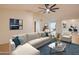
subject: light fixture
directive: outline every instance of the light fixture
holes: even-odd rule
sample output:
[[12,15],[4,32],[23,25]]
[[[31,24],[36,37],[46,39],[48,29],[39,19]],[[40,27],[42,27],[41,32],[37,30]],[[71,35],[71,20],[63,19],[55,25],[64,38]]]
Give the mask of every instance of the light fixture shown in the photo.
[[50,10],[48,9],[46,9],[46,11],[48,14]]

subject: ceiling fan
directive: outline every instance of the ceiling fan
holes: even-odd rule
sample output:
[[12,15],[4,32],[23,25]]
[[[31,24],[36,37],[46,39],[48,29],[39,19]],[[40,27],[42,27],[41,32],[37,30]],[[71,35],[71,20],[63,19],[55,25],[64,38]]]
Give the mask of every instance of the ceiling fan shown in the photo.
[[45,4],[45,8],[40,7],[38,8],[43,10],[40,10],[44,12],[42,13],[45,13],[56,12],[55,10],[60,9],[55,7],[56,5],[57,4],[53,4],[52,6],[48,4]]

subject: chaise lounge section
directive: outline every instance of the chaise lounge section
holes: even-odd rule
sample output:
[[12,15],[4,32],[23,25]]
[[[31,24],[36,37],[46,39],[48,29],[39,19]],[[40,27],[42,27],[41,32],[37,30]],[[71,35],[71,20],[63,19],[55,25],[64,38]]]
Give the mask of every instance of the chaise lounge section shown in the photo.
[[12,53],[12,55],[39,55],[40,53],[40,51],[39,51],[31,45],[27,43],[23,45],[16,48]]

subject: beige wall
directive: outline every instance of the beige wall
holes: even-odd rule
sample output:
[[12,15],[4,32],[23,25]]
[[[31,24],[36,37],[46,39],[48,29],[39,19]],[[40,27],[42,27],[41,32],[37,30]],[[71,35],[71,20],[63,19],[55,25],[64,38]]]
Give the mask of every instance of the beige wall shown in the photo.
[[[30,12],[14,11],[0,11],[0,44],[7,43],[9,42],[9,40],[13,34],[14,35],[24,33],[33,32],[33,26],[34,28],[33,23],[33,14]],[[11,18],[16,18],[24,20],[23,21],[23,30],[10,30],[9,27],[9,19]]]
[[[40,22],[40,31],[42,31],[43,26],[46,20],[45,19],[44,15],[39,13],[34,13],[34,21],[39,20]],[[43,22],[44,22],[44,23],[43,24]]]

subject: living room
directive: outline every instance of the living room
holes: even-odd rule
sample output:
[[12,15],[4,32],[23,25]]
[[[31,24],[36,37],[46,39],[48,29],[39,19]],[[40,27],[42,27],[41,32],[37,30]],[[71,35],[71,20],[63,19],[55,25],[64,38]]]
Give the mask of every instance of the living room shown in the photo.
[[[71,21],[72,21],[72,18],[73,20],[79,20],[79,16],[78,15],[79,15],[79,11],[78,10],[79,10],[79,5],[78,4],[56,4],[55,8],[58,8],[58,10],[55,11],[55,12],[49,12],[49,13],[45,13],[44,10],[42,10],[42,8],[45,8],[45,4],[23,4],[23,5],[19,4],[18,5],[17,4],[11,4],[12,5],[2,4],[2,5],[0,5],[0,19],[2,20],[0,22],[1,25],[0,26],[2,28],[0,30],[1,33],[0,33],[0,38],[1,40],[0,40],[0,46],[2,47],[0,49],[1,49],[0,52],[1,52],[0,54],[11,54],[13,51],[11,51],[11,44],[10,44],[10,39],[12,39],[13,38],[13,36],[21,35],[21,34],[34,33],[34,32],[41,32],[43,30],[43,28],[46,24],[50,30],[55,29],[56,33],[54,33],[54,35],[56,35],[56,33],[60,33],[63,36],[65,35],[63,34],[64,32],[63,33],[64,29],[62,28],[64,25],[63,25],[63,21],[65,23],[65,27],[67,27],[68,26],[67,30],[67,29],[65,34],[68,34],[71,33],[71,31],[69,32],[69,31],[67,31],[69,27],[69,26],[73,25],[72,26],[76,26],[76,27],[79,27],[77,26],[78,25],[78,21],[76,21],[77,22],[77,24],[75,23],[76,25],[74,25],[74,23],[73,24],[68,25],[68,22],[70,23],[71,22],[72,23]],[[11,20],[13,21],[13,20],[17,20],[18,18],[19,22],[20,22],[20,28],[16,29],[16,28],[12,28],[10,21],[11,22]],[[37,51],[40,51],[38,52],[40,56],[40,53],[42,54],[41,51],[43,51],[46,52],[47,50],[44,49],[47,49],[47,48],[42,48],[40,47],[40,48],[36,48],[37,49]],[[49,40],[49,41],[45,41],[45,43],[43,42],[37,45],[37,47],[38,47],[38,45],[40,45],[41,47],[42,45],[45,45],[52,41]],[[76,43],[77,42],[77,46],[79,42],[78,39],[77,39],[77,41],[73,39],[73,41],[72,42]],[[66,36],[69,40],[71,36],[70,35],[72,34]],[[55,4],[49,4],[49,6],[52,6],[55,5]],[[53,28],[51,27],[51,24],[54,24],[55,23],[55,25],[54,26],[52,25],[53,26]],[[14,54],[20,54],[20,53],[14,53]],[[66,20],[71,20],[70,22]],[[76,52],[74,52],[73,54],[76,54]],[[37,34],[34,35],[37,36]],[[75,22],[75,21],[73,21],[73,22]],[[42,44],[42,43],[44,43],[44,44]],[[40,44],[42,44],[41,46]],[[21,52],[23,51],[21,50]],[[27,53],[25,53],[27,55]],[[44,52],[43,54],[45,54]],[[48,55],[50,55],[49,53]],[[53,33],[52,36],[53,36]],[[32,36],[29,36],[32,37]],[[26,49],[26,48],[23,48]],[[15,21],[14,22],[15,23]],[[77,37],[77,38],[79,38]],[[67,40],[65,39],[65,40]],[[34,49],[32,48],[32,49]],[[31,50],[31,51],[33,51]],[[52,31],[51,31],[52,32]],[[69,37],[70,36],[70,37]],[[47,40],[47,39],[46,39]],[[28,45],[28,44],[27,44]],[[36,47],[36,46],[35,46]],[[20,49],[21,49],[21,48]],[[41,49],[40,49],[41,48]],[[28,51],[28,50],[27,50]],[[45,50],[45,51],[44,50]],[[25,52],[25,51],[24,52]],[[49,52],[49,51],[48,51]],[[69,53],[70,54],[70,53]],[[78,53],[77,54],[78,54]],[[29,55],[29,54],[28,55]],[[53,54],[52,55],[53,55]]]

